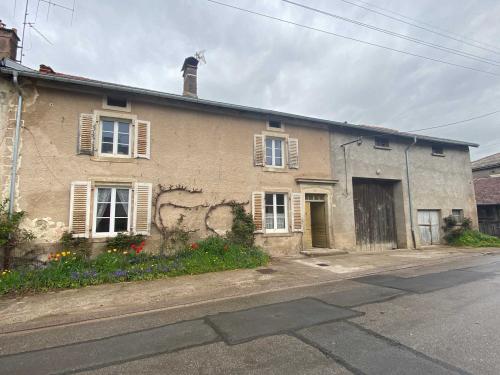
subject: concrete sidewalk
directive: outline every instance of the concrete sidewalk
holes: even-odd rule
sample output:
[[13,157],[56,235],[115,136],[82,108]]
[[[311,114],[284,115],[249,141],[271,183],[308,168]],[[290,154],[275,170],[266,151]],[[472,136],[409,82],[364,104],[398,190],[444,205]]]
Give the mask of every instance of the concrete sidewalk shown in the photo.
[[0,333],[11,332],[131,314],[140,314],[147,311],[165,310],[246,296],[329,283],[360,276],[424,265],[440,264],[491,253],[500,253],[500,249],[494,248],[472,249],[441,247],[423,250],[398,250],[379,253],[352,253],[344,255],[313,258],[295,258],[273,259],[266,269],[229,271],[192,276],[184,276],[153,281],[110,284],[15,298],[0,298]]

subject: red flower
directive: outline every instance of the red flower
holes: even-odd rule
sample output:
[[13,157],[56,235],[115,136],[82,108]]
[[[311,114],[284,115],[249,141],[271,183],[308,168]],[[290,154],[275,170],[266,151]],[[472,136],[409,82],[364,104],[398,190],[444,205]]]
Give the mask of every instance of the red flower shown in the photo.
[[136,245],[135,244],[131,244],[131,248],[134,249],[136,248]]
[[145,243],[145,241],[142,241],[140,245],[142,246],[140,247],[144,247]]
[[191,249],[195,250],[199,248],[199,244],[197,243],[192,243],[190,247],[191,247]]

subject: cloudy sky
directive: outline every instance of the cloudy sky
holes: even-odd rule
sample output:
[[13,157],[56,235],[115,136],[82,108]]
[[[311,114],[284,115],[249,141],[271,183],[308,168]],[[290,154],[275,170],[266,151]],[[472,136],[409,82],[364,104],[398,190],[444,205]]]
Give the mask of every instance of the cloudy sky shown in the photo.
[[[339,0],[294,0],[315,8],[437,45],[489,60],[489,64],[414,43],[276,0],[219,0],[225,3],[323,30],[496,74],[489,74],[447,65],[362,44],[218,5],[205,0],[76,0],[74,17],[65,9],[48,5],[46,1],[30,0],[28,19],[37,29],[27,28],[23,63],[34,68],[43,63],[60,72],[174,93],[181,93],[182,83],[180,69],[184,58],[204,49],[207,63],[199,69],[199,96],[203,98],[361,124],[379,125],[407,131],[458,121],[500,110],[500,0],[373,0],[365,6],[401,19],[394,12],[416,20],[422,28],[439,27],[438,33],[452,36],[455,40],[374,13]],[[500,151],[500,113],[459,125],[421,132],[430,135],[479,142],[482,147],[471,150],[473,159]],[[22,29],[25,0],[1,0],[0,13],[7,26]],[[74,0],[57,0],[58,4],[72,8]],[[41,31],[50,42],[45,41],[35,30]],[[348,0],[361,5],[361,0]],[[467,43],[459,42],[463,36]]]

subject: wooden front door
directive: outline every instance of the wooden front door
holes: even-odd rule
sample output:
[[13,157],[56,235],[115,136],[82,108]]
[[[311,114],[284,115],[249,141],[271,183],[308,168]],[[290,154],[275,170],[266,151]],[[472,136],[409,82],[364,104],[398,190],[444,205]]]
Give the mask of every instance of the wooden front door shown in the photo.
[[355,223],[356,239],[357,249],[365,251],[380,251],[397,248],[393,186],[392,182],[363,179],[353,179],[353,194]]
[[420,237],[420,244],[425,246],[426,245],[434,245],[440,243],[440,210],[418,210],[418,222]]

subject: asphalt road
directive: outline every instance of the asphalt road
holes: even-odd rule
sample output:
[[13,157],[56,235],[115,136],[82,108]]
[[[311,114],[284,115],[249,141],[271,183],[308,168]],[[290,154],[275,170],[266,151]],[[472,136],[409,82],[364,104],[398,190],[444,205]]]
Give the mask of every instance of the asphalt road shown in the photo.
[[[301,289],[296,289],[183,308],[106,319],[0,335],[0,374],[218,374],[500,374],[500,255],[487,255],[438,265],[415,268]],[[327,272],[319,268],[312,268],[310,272]]]

